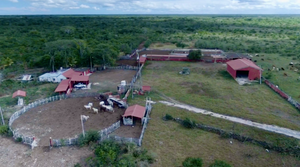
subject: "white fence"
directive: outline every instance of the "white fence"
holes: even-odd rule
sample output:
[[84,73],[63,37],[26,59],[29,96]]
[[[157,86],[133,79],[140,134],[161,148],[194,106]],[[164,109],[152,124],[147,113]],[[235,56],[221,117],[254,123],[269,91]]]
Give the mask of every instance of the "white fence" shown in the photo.
[[25,106],[20,110],[16,112],[10,117],[9,122],[9,127],[13,134],[13,137],[15,140],[19,138],[22,138],[22,142],[26,144],[31,144],[33,140],[33,136],[25,136],[18,132],[13,130],[11,126],[16,119],[17,119],[26,112],[30,110],[32,108],[55,101],[69,98],[86,97],[92,97],[99,96],[99,93],[89,92],[90,93],[79,94],[61,95],[54,96],[36,101]]
[[[77,145],[78,143],[78,135],[73,138],[61,139],[52,139],[52,144],[54,147],[65,146]],[[100,140],[98,141],[102,141],[107,139],[108,134],[112,133],[113,132],[120,127],[120,121],[119,121],[115,123],[109,127],[102,130],[98,132],[99,134]]]

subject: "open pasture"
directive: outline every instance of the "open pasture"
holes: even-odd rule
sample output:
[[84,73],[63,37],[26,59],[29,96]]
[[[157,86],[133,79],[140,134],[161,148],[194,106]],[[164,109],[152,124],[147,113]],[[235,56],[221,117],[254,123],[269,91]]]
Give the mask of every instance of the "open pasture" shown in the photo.
[[[204,63],[171,62],[149,62],[149,64],[143,71],[143,85],[152,85],[153,89],[164,94],[169,97],[181,102],[218,113],[234,116],[262,123],[280,126],[296,130],[300,130],[300,115],[298,111],[264,84],[255,83],[247,86],[241,86],[226,72],[226,66],[219,64],[211,64],[201,65]],[[191,71],[191,75],[181,75],[177,73],[183,68],[181,67],[190,67]]]
[[[53,102],[40,106],[31,109],[24,114],[14,122],[12,126],[14,130],[17,130],[26,136],[34,136],[38,139],[40,139],[39,145],[44,146],[49,145],[49,137],[52,137],[54,139],[71,138],[82,133],[81,121],[80,120],[80,115],[84,115],[89,116],[89,119],[84,123],[86,131],[91,130],[95,130],[99,131],[106,128],[110,126],[114,123],[120,120],[125,110],[124,109],[114,108],[115,112],[114,113],[101,111],[97,114],[94,113],[90,110],[83,107],[89,103],[93,103],[94,108],[99,108],[99,101],[92,97],[87,97],[85,98],[72,98]],[[141,132],[141,129],[133,129],[129,128],[123,128],[123,132],[134,130]]]

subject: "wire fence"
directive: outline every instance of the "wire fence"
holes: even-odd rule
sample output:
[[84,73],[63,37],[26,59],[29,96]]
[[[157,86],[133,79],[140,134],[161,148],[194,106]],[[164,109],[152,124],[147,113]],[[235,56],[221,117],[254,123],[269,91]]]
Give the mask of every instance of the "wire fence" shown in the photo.
[[12,125],[15,120],[28,111],[32,108],[49,103],[50,102],[66,99],[70,98],[87,97],[95,97],[100,95],[99,93],[91,92],[85,92],[87,93],[78,94],[74,94],[64,95],[66,94],[54,96],[43,99],[38,100],[34,102],[30,103],[26,106],[25,106],[20,110],[16,112],[10,117],[9,122],[9,128],[12,132],[13,134],[13,138],[16,140],[22,138],[22,142],[26,144],[31,144],[33,140],[33,136],[25,136],[19,132],[15,130],[12,129]]
[[299,110],[300,110],[300,103],[295,100],[290,96],[286,93],[284,92],[276,85],[267,80],[264,81],[267,86],[268,84],[268,86],[282,97],[288,101],[288,102],[294,106]]

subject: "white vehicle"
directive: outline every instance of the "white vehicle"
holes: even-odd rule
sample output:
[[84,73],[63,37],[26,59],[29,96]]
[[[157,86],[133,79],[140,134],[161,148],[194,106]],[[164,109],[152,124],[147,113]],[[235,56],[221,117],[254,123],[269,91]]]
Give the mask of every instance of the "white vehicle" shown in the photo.
[[83,89],[81,88],[86,88],[86,85],[81,83],[77,83],[79,84],[74,85],[74,88]]

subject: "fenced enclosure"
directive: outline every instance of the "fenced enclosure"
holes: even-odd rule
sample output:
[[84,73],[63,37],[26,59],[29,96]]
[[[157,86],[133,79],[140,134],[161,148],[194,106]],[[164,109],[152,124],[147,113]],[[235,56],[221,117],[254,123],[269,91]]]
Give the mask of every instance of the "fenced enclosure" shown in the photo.
[[[16,112],[10,117],[9,122],[9,127],[13,134],[13,138],[16,140],[18,139],[22,139],[22,142],[29,145],[32,143],[33,139],[34,136],[26,136],[12,129],[12,125],[15,120],[28,111],[32,108],[55,101],[71,98],[90,97],[95,97],[101,95],[98,93],[92,92],[88,92],[86,93],[78,94],[74,94],[64,95],[66,94],[54,96],[47,98],[38,100],[29,104],[26,106],[25,106],[20,110]],[[70,141],[69,141],[69,142],[73,143]],[[71,138],[70,140],[72,140]],[[68,142],[67,140],[66,142]]]

